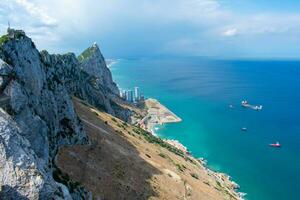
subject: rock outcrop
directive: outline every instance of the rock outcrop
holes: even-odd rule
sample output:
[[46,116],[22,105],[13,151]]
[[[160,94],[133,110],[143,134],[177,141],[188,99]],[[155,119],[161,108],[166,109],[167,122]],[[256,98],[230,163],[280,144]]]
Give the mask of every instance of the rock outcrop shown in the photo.
[[74,53],[62,55],[52,55],[45,51],[39,52],[32,41],[23,31],[8,29],[7,35],[1,37],[0,48],[0,162],[0,174],[1,196],[9,198],[49,199],[54,198],[71,199],[88,198],[89,194],[81,187],[73,188],[70,195],[67,186],[73,185],[63,180],[54,180],[53,173],[57,171],[53,161],[59,148],[64,145],[87,144],[88,139],[74,108],[71,97],[73,95],[85,100],[96,107],[116,116],[123,117],[129,117],[128,112],[113,102],[113,98],[118,98],[118,88],[112,80],[111,74],[97,45],[94,45],[87,50],[77,59]]
[[98,46],[94,44],[77,57],[72,52],[62,55],[50,54],[46,51],[39,52],[32,41],[23,31],[8,29],[8,33],[0,38],[0,199],[64,199],[68,200],[93,199],[189,199],[240,199],[240,195],[235,191],[236,185],[230,181],[227,176],[209,170],[200,162],[189,155],[145,131],[126,123],[132,115],[142,116],[142,112],[128,103],[124,103],[119,96],[119,91],[104,60]]
[[98,46],[95,42],[91,47],[87,48],[81,55],[79,55],[78,59],[80,63],[81,68],[85,71],[90,75],[95,76],[97,79],[97,83],[106,87],[102,88],[108,93],[116,95],[119,95],[119,90],[116,84],[113,82],[111,73],[109,69],[107,68],[105,60]]
[[66,186],[55,182],[47,170],[40,157],[36,154],[32,148],[32,146],[28,140],[22,136],[22,130],[19,126],[4,110],[0,109],[0,178],[1,188],[0,195],[1,199],[48,199],[52,198],[61,199],[71,199],[71,197]]

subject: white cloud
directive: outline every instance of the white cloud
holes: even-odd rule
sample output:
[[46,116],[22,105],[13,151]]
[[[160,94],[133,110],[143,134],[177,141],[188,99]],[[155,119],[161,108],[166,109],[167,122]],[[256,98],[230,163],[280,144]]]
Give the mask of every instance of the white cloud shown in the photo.
[[29,0],[15,0],[16,3],[23,8],[28,13],[34,18],[37,19],[38,23],[35,25],[40,26],[56,26],[57,24],[57,20],[47,14],[47,11],[41,7],[40,7],[33,3],[28,1]]
[[[214,48],[219,48],[212,45],[226,45],[225,42],[234,42],[231,40],[224,39],[238,35],[237,40],[243,46],[243,38],[248,37],[257,38],[263,35],[271,35],[280,34],[284,37],[289,34],[299,35],[300,29],[300,13],[286,13],[270,12],[256,13],[253,11],[246,14],[230,9],[230,7],[224,7],[224,0],[126,0],[75,0],[0,0],[0,27],[3,31],[7,25],[7,20],[11,21],[11,25],[16,28],[22,28],[36,41],[37,45],[45,49],[56,44],[58,51],[62,45],[76,46],[74,48],[82,47],[97,39],[100,44],[102,39],[108,44],[117,41],[130,40],[132,46],[147,46],[151,45],[157,41],[157,49],[166,47],[171,47],[178,44],[181,48],[177,48],[176,52],[184,48],[189,48],[188,52],[202,52],[203,46],[211,45],[203,49],[212,52]],[[128,50],[128,43],[124,44],[121,48],[125,51]],[[170,52],[176,48],[166,48]],[[218,44],[213,42],[218,40]]]
[[48,9],[47,4],[41,6],[41,1],[29,0],[0,0],[0,32],[3,34],[7,27],[7,24],[9,21],[12,28],[21,29],[25,30],[30,37],[36,42],[38,46],[46,47],[53,42],[58,42],[60,39],[60,34],[58,27],[58,20],[54,17],[52,17],[56,15],[50,15]]
[[236,28],[232,28],[225,30],[222,34],[223,36],[228,37],[236,36],[238,32]]

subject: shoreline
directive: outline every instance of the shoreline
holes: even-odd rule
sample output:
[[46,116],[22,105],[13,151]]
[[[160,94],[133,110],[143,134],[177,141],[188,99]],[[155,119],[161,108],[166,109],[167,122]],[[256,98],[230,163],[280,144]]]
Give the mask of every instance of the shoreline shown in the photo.
[[[158,125],[160,126],[167,123],[178,123],[183,120],[180,118],[166,107],[160,103],[157,99],[151,98],[145,99],[145,107],[148,114],[138,123],[140,127],[149,132],[156,137],[161,138],[156,134],[156,126]],[[203,157],[197,158],[195,157],[189,152],[187,147],[183,145],[180,141],[173,139],[161,139],[165,142],[180,150],[184,153],[191,158],[196,160],[206,171],[206,172],[218,182],[221,182],[225,185],[230,186],[235,191],[238,196],[239,200],[244,200],[244,197],[248,194],[239,191],[240,187],[235,181],[233,181],[229,175],[212,169],[207,166],[207,162]],[[229,190],[227,192],[231,193]]]
[[105,61],[107,68],[110,68],[120,60],[118,59],[105,59]]
[[177,123],[182,121],[182,119],[180,118],[157,100],[153,98],[149,98],[145,100],[145,106],[147,113],[147,115],[140,121],[140,125],[146,130],[150,132],[154,135],[156,135],[155,130],[156,126],[158,125],[162,125],[168,123]]
[[[160,137],[156,133],[159,127],[167,123],[178,123],[183,120],[156,99],[152,98],[148,98],[144,101],[145,105],[143,109],[139,108],[141,110],[146,112],[140,116],[143,118],[133,118],[135,119],[133,123],[151,134],[156,137],[161,139],[168,144],[176,148],[181,151],[189,158],[197,163],[199,167],[203,169],[206,173],[226,191],[226,193],[233,197],[235,199],[244,200],[247,193],[239,191],[240,187],[235,181],[233,181],[229,175],[225,173],[212,169],[207,165],[207,161],[202,157],[195,157],[188,149],[188,148],[179,141],[175,139],[168,138],[164,139]],[[108,67],[110,67],[119,61],[119,59],[111,60],[107,62]]]

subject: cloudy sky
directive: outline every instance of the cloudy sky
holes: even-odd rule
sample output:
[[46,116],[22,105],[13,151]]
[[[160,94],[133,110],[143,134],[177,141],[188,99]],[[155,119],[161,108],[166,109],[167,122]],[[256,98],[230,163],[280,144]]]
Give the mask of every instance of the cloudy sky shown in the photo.
[[5,33],[8,20],[12,27],[25,30],[28,35],[33,38],[38,48],[60,53],[70,51],[78,53],[95,41],[99,44],[105,56],[114,58],[123,57],[152,56],[164,55],[177,56],[207,56],[231,58],[300,58],[300,1],[296,0],[172,0],[0,0],[0,32]]

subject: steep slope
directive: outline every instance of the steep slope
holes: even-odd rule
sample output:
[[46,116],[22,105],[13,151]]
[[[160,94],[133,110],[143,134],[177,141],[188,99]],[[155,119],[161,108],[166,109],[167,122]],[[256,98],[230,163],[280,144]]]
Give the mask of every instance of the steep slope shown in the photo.
[[[34,199],[38,197],[42,199],[57,198],[86,198],[90,195],[82,188],[71,181],[66,182],[59,176],[53,176],[58,173],[56,167],[53,163],[53,159],[61,145],[88,144],[88,139],[80,121],[74,109],[70,95],[74,95],[113,115],[121,117],[125,120],[131,113],[117,105],[112,98],[117,98],[116,89],[109,85],[115,85],[107,71],[106,73],[90,75],[81,65],[88,66],[84,59],[79,62],[74,54],[70,53],[63,55],[51,55],[45,51],[39,52],[32,41],[20,30],[8,29],[8,33],[0,38],[0,117],[1,121],[0,150],[1,157],[0,164],[0,171],[1,197],[21,197]],[[91,57],[97,63],[102,63],[94,67],[107,68],[103,64],[104,60],[98,48],[93,46],[96,52],[92,52]],[[101,76],[104,81],[97,81]],[[13,143],[11,138],[18,138]],[[61,185],[62,181],[67,186]],[[103,78],[108,74],[109,78]],[[12,145],[16,146],[14,151]]]
[[226,175],[213,172],[209,170],[199,161],[185,154],[181,151],[165,143],[161,140],[138,128],[130,125],[104,112],[100,111],[93,107],[78,99],[74,98],[74,103],[76,111],[83,122],[86,131],[91,141],[90,145],[80,145],[63,147],[59,152],[56,159],[57,166],[72,179],[80,183],[93,193],[93,198],[116,200],[128,199],[132,200],[137,199],[196,199],[194,200],[238,199],[239,197],[235,191],[236,185],[230,181]]
[[[0,159],[0,179],[1,183],[0,198],[3,199],[28,199],[49,198],[53,197],[57,198],[61,197],[66,198],[70,197],[66,187],[55,182],[41,163],[40,158],[32,149],[30,143],[22,135],[22,133],[18,125],[10,116],[1,109],[0,110],[0,152],[1,150]],[[54,192],[62,190],[60,195],[56,196]]]
[[107,93],[110,94],[119,95],[119,90],[116,84],[113,82],[111,73],[109,69],[107,68],[105,60],[98,46],[95,42],[91,47],[87,48],[82,54],[78,56],[78,59],[80,63],[81,68],[85,71],[90,75],[94,75],[97,79],[97,82],[104,87]]
[[112,79],[111,74],[105,63],[99,48],[96,44],[84,51],[78,58],[72,52],[62,55],[50,54],[46,51],[39,52],[31,40],[23,31],[8,29],[8,33],[0,38],[0,199],[135,199],[237,199],[238,195],[234,190],[236,185],[229,181],[227,176],[210,171],[200,162],[188,155],[137,127],[132,126],[125,122],[129,122],[131,117],[139,118],[143,115],[142,111],[123,101],[118,95],[118,88]]
[[[2,142],[2,150],[3,157],[1,169],[1,185],[14,188],[3,193],[2,196],[8,195],[12,196],[14,191],[19,193],[28,197],[28,192],[26,184],[32,185],[31,191],[29,197],[50,198],[54,196],[63,196],[61,187],[61,184],[56,183],[52,177],[52,159],[60,146],[70,144],[82,144],[87,143],[87,139],[80,122],[74,110],[71,99],[63,83],[57,83],[51,90],[48,85],[47,73],[43,64],[40,59],[40,55],[33,43],[22,31],[9,30],[7,37],[9,38],[6,42],[2,44],[0,51],[1,64],[0,69],[7,74],[2,74],[3,79],[6,79],[1,86],[2,90],[1,97],[8,100],[0,106],[4,109],[1,113],[3,124],[10,123],[12,128],[3,129]],[[24,172],[28,172],[27,166],[32,164],[37,170],[41,184],[38,188],[31,182],[34,180],[26,181],[28,177],[21,173],[17,177],[18,183],[15,182],[15,174],[19,164]],[[11,137],[11,133],[21,138],[19,146],[23,147],[22,143],[28,143],[30,150],[20,154],[16,151],[8,151],[7,148],[11,148],[9,141],[4,138]],[[4,173],[7,163],[11,163],[12,169],[11,173]],[[29,159],[22,159],[27,156]],[[11,123],[12,119],[15,123]]]

